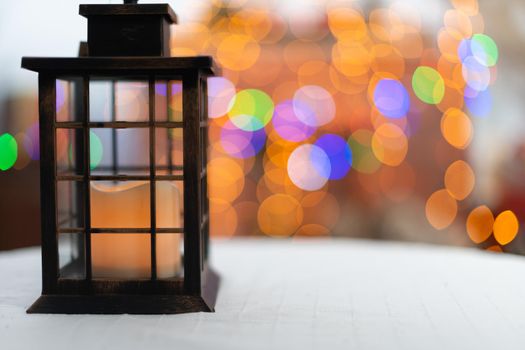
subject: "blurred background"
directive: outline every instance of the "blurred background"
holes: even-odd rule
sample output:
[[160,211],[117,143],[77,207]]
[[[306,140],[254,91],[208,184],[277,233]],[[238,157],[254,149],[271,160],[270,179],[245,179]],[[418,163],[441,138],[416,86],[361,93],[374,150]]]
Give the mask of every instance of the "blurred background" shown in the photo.
[[[518,225],[525,216],[525,127],[521,77],[525,70],[525,3],[521,1],[459,0],[346,1],[341,0],[269,1],[239,0],[195,0],[188,2],[168,1],[178,15],[180,23],[172,28],[172,56],[212,55],[222,68],[223,76],[209,79],[209,192],[212,235],[216,237],[252,236],[300,239],[304,237],[330,236],[412,241],[467,246],[501,252],[524,253],[525,243]],[[86,19],[78,15],[79,1],[60,0],[0,2],[0,218],[0,250],[39,244],[39,178],[37,74],[20,69],[21,56],[77,56],[79,41],[86,41]],[[84,1],[106,4],[119,1]],[[126,103],[138,103],[131,96]]]

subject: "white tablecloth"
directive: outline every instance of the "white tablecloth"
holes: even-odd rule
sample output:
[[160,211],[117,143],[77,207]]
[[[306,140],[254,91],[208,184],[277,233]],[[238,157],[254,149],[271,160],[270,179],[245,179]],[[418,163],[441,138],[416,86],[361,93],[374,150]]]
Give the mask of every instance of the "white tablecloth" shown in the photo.
[[40,294],[40,253],[36,248],[0,253],[0,349],[65,349],[69,350],[122,349],[266,349],[431,349],[525,349],[525,258],[466,249],[378,242],[337,240],[321,241],[234,240],[213,243],[212,259],[222,281],[215,312],[166,316],[97,315],[26,315],[25,310]]

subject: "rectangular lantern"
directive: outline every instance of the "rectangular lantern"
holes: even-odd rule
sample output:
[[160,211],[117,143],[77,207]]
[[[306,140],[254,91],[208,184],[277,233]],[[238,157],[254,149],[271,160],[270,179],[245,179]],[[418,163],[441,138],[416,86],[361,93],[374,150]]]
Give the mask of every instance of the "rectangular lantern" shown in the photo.
[[29,308],[28,313],[126,313],[149,314],[213,311],[218,287],[218,276],[208,267],[209,223],[207,189],[207,77],[218,73],[211,57],[169,57],[169,25],[176,22],[175,14],[167,4],[80,5],[80,13],[88,18],[88,42],[86,56],[73,58],[49,58],[23,57],[22,67],[39,73],[39,88],[43,295]]

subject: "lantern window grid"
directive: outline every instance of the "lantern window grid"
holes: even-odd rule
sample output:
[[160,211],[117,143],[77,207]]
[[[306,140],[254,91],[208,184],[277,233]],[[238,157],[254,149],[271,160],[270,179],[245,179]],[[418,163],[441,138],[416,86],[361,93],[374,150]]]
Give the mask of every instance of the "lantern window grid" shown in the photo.
[[[61,182],[70,182],[76,186],[83,187],[80,195],[83,206],[81,214],[84,218],[85,227],[64,227],[65,223],[57,218],[57,232],[59,240],[66,234],[74,235],[83,234],[85,242],[85,255],[77,253],[74,263],[82,265],[85,270],[85,274],[79,273],[68,274],[80,278],[93,279],[91,260],[91,234],[117,234],[121,233],[146,234],[151,234],[151,279],[157,279],[156,258],[156,234],[184,234],[184,227],[157,227],[155,215],[150,215],[151,223],[150,228],[100,227],[92,227],[90,221],[91,213],[87,212],[89,206],[89,198],[86,194],[92,181],[149,181],[150,187],[150,213],[155,212],[156,192],[156,184],[160,181],[182,181],[185,177],[181,174],[173,175],[173,171],[183,171],[183,165],[173,164],[171,154],[172,138],[168,136],[168,163],[164,166],[158,166],[155,156],[157,146],[155,142],[158,131],[166,130],[169,134],[171,130],[183,129],[183,121],[172,121],[169,105],[171,83],[167,82],[167,121],[159,120],[155,100],[155,87],[158,82],[152,75],[148,80],[149,121],[118,121],[115,117],[115,111],[111,112],[112,120],[107,122],[91,121],[89,111],[90,91],[90,82],[97,80],[90,77],[84,77],[82,85],[86,91],[81,102],[81,111],[75,111],[70,102],[69,107],[71,116],[81,114],[81,121],[61,121],[58,113],[53,125],[55,131],[66,130],[74,133],[77,138],[83,140],[77,140],[76,161],[82,161],[74,174],[60,174],[59,169],[55,169],[55,180],[58,187]],[[149,167],[149,175],[93,175],[90,162],[90,142],[92,129],[109,129],[113,132],[122,129],[143,129],[149,129],[149,138],[148,143],[150,152]],[[199,127],[199,141],[201,152],[200,199],[202,204],[200,210],[200,229],[206,231],[205,238],[209,233],[209,218],[207,200],[207,179],[206,172],[208,133],[206,102],[201,97],[199,101],[201,109]],[[200,79],[200,96],[206,96],[206,79]],[[67,93],[74,96],[71,92],[72,81],[78,83],[78,79],[69,80]],[[207,259],[207,254],[202,254],[201,259],[201,272]],[[203,253],[207,248],[208,239],[201,239]],[[156,175],[157,170],[169,173],[165,175]],[[69,208],[79,208],[70,202]],[[110,103],[115,105],[114,94]],[[67,266],[60,266],[65,271],[69,270]],[[113,88],[116,81],[123,81],[119,79],[112,82]],[[55,149],[59,148],[55,138]],[[75,214],[70,217],[75,221]],[[60,280],[68,279],[60,277]]]

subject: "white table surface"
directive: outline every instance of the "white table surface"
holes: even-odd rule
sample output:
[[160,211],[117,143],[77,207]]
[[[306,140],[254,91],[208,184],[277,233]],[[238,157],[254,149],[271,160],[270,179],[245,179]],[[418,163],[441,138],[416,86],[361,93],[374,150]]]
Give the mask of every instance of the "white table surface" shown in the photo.
[[25,310],[40,294],[40,254],[37,248],[0,253],[0,350],[21,349],[90,349],[302,349],[440,349],[525,349],[525,257],[490,253],[469,249],[352,240],[302,241],[234,240],[213,243],[213,263],[223,278],[215,313],[149,316],[113,315],[26,315]]

